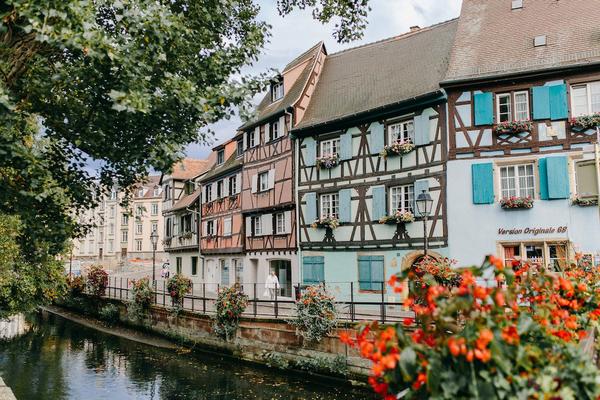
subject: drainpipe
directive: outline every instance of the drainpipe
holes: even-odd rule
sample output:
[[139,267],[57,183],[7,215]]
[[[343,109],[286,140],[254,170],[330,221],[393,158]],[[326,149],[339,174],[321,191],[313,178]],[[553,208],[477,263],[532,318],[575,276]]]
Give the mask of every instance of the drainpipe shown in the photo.
[[[301,264],[302,266],[301,257],[301,252],[299,244],[300,242],[300,200],[298,196],[298,190],[299,180],[297,176],[299,177],[299,156],[300,152],[299,141],[296,139],[292,139],[294,148],[293,157],[295,166],[292,171],[293,177],[294,190],[295,210],[294,210],[296,221],[296,229],[297,263],[297,283],[299,287],[301,283]],[[289,111],[293,109],[290,107],[284,111],[286,115],[289,115],[290,119],[289,128],[291,129],[294,125],[293,112]],[[293,295],[295,298],[295,293]]]

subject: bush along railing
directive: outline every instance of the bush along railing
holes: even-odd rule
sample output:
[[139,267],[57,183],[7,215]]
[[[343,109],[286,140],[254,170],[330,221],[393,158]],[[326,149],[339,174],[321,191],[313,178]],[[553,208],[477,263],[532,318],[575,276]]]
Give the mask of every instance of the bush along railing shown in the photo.
[[167,290],[171,297],[174,310],[176,314],[182,309],[183,305],[183,300],[186,294],[190,292],[192,287],[192,283],[190,279],[180,274],[176,274],[168,280],[167,286]]
[[570,125],[573,130],[578,131],[583,131],[589,129],[594,129],[600,126],[600,113],[595,113],[595,114],[576,117],[569,120]]
[[[428,286],[424,304],[418,304],[411,292],[407,303],[416,316],[416,320],[407,320],[401,325],[380,329],[374,324],[362,326],[357,337],[341,334],[343,342],[360,350],[360,354],[372,362],[370,383],[374,390],[386,399],[466,398],[483,399],[537,398],[594,399],[600,395],[600,371],[579,348],[579,343],[600,318],[600,300],[597,288],[600,281],[599,267],[584,269],[573,264],[560,275],[547,273],[545,269],[535,265],[519,265],[516,271],[503,265],[501,260],[490,257],[481,268],[462,269],[459,287],[436,285]],[[494,275],[498,283],[497,287],[484,287],[477,284],[476,277]],[[389,282],[395,285],[410,276],[406,272]]]
[[414,222],[415,218],[414,214],[410,211],[402,211],[398,210],[393,214],[386,216],[382,217],[379,221],[380,224],[393,224],[391,225],[402,223],[410,223]]
[[248,296],[243,293],[235,284],[234,286],[220,289],[217,298],[215,305],[216,314],[214,317],[213,332],[219,337],[227,341],[231,340],[234,336],[240,323],[240,319],[248,304]]
[[508,122],[504,122],[497,124],[494,128],[495,133],[500,134],[516,134],[524,132],[531,132],[533,127],[532,122],[530,121],[512,121]]
[[320,157],[316,160],[316,164],[318,168],[323,169],[330,169],[336,167],[339,163],[339,156],[336,152],[336,154],[332,154],[324,155]]
[[314,221],[311,225],[312,228],[319,229],[332,229],[332,230],[336,229],[339,225],[339,219],[334,216],[329,216],[325,217],[322,217]]
[[572,204],[575,205],[582,207],[595,206],[599,205],[598,204],[598,198],[596,197],[585,197],[577,196],[572,200]]
[[522,197],[512,196],[510,197],[505,197],[500,200],[500,204],[501,208],[506,209],[529,209],[533,208],[534,202],[531,197]]
[[384,146],[384,149],[380,152],[380,156],[386,158],[392,156],[404,155],[410,153],[415,149],[415,145],[409,140],[397,140],[390,144]]
[[148,277],[143,279],[133,280],[130,284],[131,288],[130,293],[131,297],[127,304],[127,313],[130,320],[137,321],[143,321],[147,314],[152,302],[153,294]]
[[308,287],[295,305],[295,312],[296,318],[288,320],[288,323],[296,328],[296,333],[304,339],[305,343],[320,342],[324,337],[333,332],[337,325],[338,320],[334,297],[328,294],[322,285]]
[[80,296],[85,290],[86,285],[85,280],[83,276],[69,276],[67,280],[68,287],[72,296]]
[[91,294],[96,297],[101,297],[105,295],[106,289],[108,285],[108,275],[106,271],[104,271],[102,267],[97,265],[93,265],[90,269],[87,276],[87,286]]

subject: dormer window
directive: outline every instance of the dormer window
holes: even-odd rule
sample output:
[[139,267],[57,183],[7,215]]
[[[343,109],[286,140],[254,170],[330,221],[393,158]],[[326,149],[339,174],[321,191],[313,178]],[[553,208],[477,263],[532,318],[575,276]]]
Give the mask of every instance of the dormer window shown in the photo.
[[237,142],[237,152],[236,156],[239,157],[240,157],[243,155],[244,151],[244,144],[242,139],[239,139]]
[[280,99],[284,96],[284,89],[283,80],[280,80],[280,81],[272,83],[271,87],[271,91],[272,101],[276,101]]
[[144,188],[139,188],[138,191],[138,197],[143,197],[144,195]]
[[155,186],[153,190],[153,196],[155,197],[159,197],[160,195],[160,187],[156,186]]
[[220,165],[224,163],[224,149],[222,149],[217,152],[217,164]]

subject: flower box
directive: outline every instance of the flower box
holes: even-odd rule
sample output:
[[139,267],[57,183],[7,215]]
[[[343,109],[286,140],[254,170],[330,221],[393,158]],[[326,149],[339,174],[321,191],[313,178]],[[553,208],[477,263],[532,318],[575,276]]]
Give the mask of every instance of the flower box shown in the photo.
[[319,229],[336,229],[339,225],[339,221],[340,220],[335,217],[332,216],[328,217],[323,217],[314,221],[311,225],[312,228]]
[[589,129],[595,129],[596,127],[600,127],[600,113],[595,113],[595,114],[576,117],[569,120],[569,123],[572,129],[576,131],[583,131]]
[[382,217],[379,221],[380,224],[393,224],[406,223],[410,223],[414,222],[415,218],[414,214],[409,211],[398,211],[391,215]]
[[503,209],[532,209],[534,202],[531,197],[521,197],[513,196],[511,197],[505,197],[500,200],[500,204]]
[[332,154],[328,155],[325,155],[320,157],[316,160],[316,164],[318,168],[325,169],[330,169],[336,167],[339,163],[339,155],[337,154]]
[[577,196],[572,200],[572,204],[575,205],[582,207],[594,206],[598,206],[598,201],[597,197],[583,197]]
[[533,128],[533,125],[531,121],[513,121],[509,122],[504,122],[497,124],[494,128],[495,133],[500,134],[516,134],[524,132],[531,132]]
[[409,140],[406,141],[402,140],[397,140],[391,144],[384,146],[384,149],[380,152],[380,156],[386,158],[392,156],[402,155],[407,154],[411,152],[415,149],[415,145]]

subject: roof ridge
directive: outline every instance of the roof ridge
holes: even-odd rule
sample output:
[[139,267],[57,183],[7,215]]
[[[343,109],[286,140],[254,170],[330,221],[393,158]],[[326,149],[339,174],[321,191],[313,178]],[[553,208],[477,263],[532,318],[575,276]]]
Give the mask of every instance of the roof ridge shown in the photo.
[[282,73],[295,66],[300,63],[300,60],[312,53],[318,48],[319,48],[324,44],[324,40],[320,40],[320,41],[299,55],[291,61],[287,63],[283,70],[282,69]]
[[451,19],[443,21],[421,28],[415,31],[410,31],[402,33],[401,34],[371,42],[345,49],[329,54],[328,57],[336,56],[345,53],[355,50],[370,46],[392,41],[397,40],[403,39],[414,36],[425,31],[429,31],[435,28],[457,21],[460,17],[456,17]]

